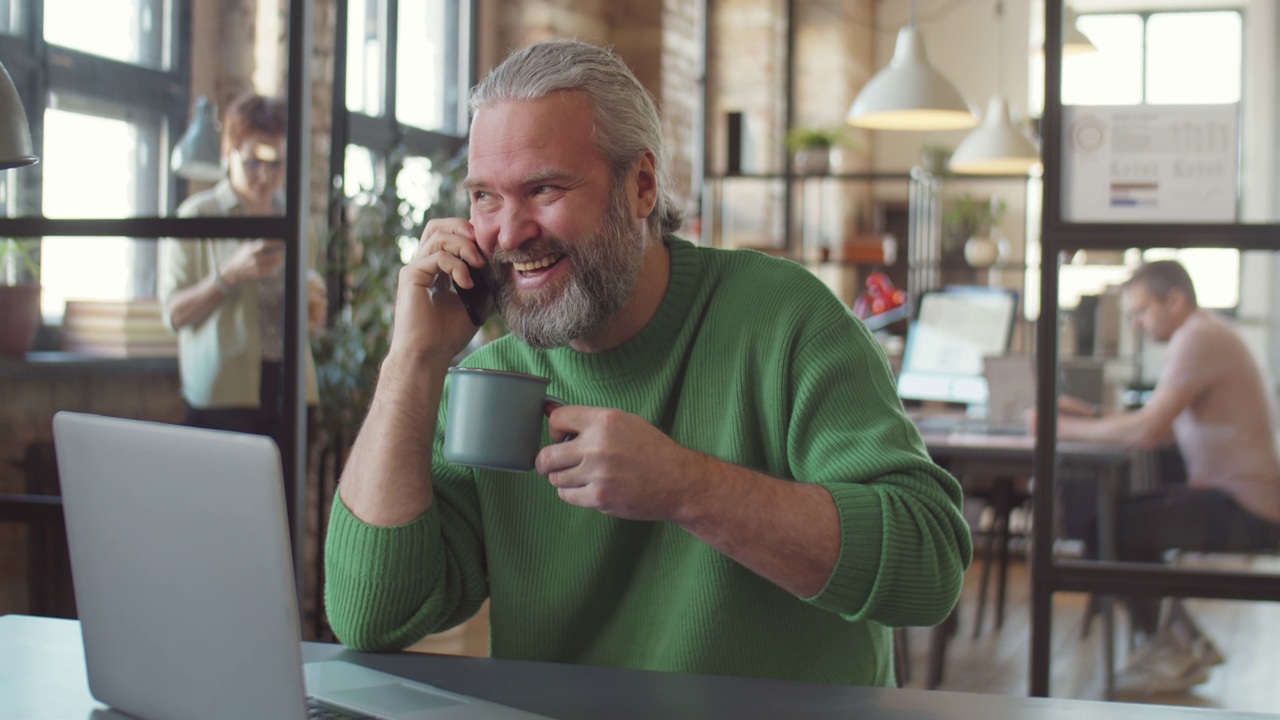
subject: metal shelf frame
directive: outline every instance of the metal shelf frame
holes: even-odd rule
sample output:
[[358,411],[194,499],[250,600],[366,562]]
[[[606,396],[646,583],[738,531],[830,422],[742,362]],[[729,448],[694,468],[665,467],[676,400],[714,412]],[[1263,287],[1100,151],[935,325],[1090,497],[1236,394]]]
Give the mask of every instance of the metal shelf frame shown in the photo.
[[[1062,219],[1063,108],[1061,101],[1062,44],[1064,0],[1045,0],[1045,105],[1041,128],[1044,167],[1040,319],[1036,326],[1037,400],[1038,407],[1056,407],[1057,386],[1059,261],[1062,252],[1081,249],[1119,249],[1161,247],[1216,247],[1280,251],[1280,224],[1072,223]],[[1280,601],[1280,585],[1275,574],[1224,571],[1210,572],[1139,563],[1059,561],[1053,557],[1054,489],[1056,470],[1056,416],[1052,413],[1039,413],[1036,440],[1033,530],[1031,633],[1029,695],[1043,697],[1049,696],[1052,595],[1059,591],[1229,599],[1249,601]]]

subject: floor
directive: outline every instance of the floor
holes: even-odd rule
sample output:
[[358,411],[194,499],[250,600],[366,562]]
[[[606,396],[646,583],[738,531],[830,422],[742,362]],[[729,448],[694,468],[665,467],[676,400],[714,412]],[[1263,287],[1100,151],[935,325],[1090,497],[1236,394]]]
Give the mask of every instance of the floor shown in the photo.
[[[1187,606],[1228,658],[1225,664],[1214,669],[1208,681],[1187,694],[1149,697],[1121,697],[1122,701],[1223,708],[1238,711],[1280,713],[1280,654],[1273,650],[1280,641],[1280,604],[1200,600],[1187,600]],[[950,642],[941,690],[1022,696],[1027,693],[1029,668],[1029,575],[1026,564],[1017,560],[1011,564],[1003,629],[995,630],[990,607],[981,634],[973,638],[973,620],[980,564],[975,561],[966,578],[958,631]],[[1054,697],[1101,699],[1104,685],[1101,658],[1101,622],[1095,622],[1087,638],[1081,636],[1086,599],[1085,595],[1062,593],[1055,595],[1051,688]],[[487,655],[488,612],[487,605],[475,619],[450,631],[429,637],[410,648],[416,651],[479,656]],[[923,687],[931,629],[915,628],[908,632],[912,676],[906,687]],[[1118,639],[1118,666],[1124,662],[1125,643]],[[1124,622],[1115,623],[1123,635]]]
[[[1273,650],[1280,637],[1280,604],[1271,603],[1186,599],[1187,608],[1227,657],[1227,662],[1213,670],[1208,681],[1183,694],[1160,696],[1119,695],[1119,701],[1222,708],[1238,711],[1280,713],[1280,655]],[[1002,630],[994,630],[990,613],[976,639],[973,634],[978,562],[969,573],[961,606],[960,628],[949,644],[941,690],[1025,696],[1028,687],[1030,634],[1029,575],[1025,562],[1013,562],[1010,567],[1007,603]],[[1097,699],[1103,698],[1102,622],[1094,622],[1088,636],[1082,636],[1087,595],[1060,592],[1054,597],[1053,614],[1054,626],[1050,686],[1053,697]],[[912,629],[910,647],[913,676],[907,687],[923,687],[930,630]],[[1122,667],[1127,651],[1127,632],[1122,611],[1117,611],[1117,667]]]

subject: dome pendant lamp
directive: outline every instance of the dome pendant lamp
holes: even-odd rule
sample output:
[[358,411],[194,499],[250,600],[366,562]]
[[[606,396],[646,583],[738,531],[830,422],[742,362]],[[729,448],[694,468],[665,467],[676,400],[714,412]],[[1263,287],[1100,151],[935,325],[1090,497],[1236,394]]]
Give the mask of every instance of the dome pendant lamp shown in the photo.
[[26,166],[38,162],[38,158],[34,153],[30,131],[24,108],[13,81],[4,66],[0,63],[0,169],[8,169]]
[[1014,126],[1008,104],[1002,96],[998,95],[990,99],[983,121],[978,127],[968,134],[952,154],[949,165],[951,171],[964,174],[1028,174],[1040,161],[1038,149],[1032,141]]
[[[966,136],[951,156],[949,168],[952,172],[967,174],[1028,174],[1040,161],[1037,145],[1014,125],[1009,106],[1002,93],[998,92],[989,102],[982,123]],[[999,42],[997,74],[1003,69],[1003,0],[997,0],[995,10],[999,24]]]
[[216,105],[205,96],[199,96],[194,119],[174,148],[171,155],[171,169],[176,175],[185,179],[206,182],[217,182],[223,175],[220,132],[216,116]]
[[915,4],[913,0],[909,24],[900,30],[891,62],[869,80],[855,99],[847,115],[846,122],[856,127],[878,130],[946,130],[971,128],[977,124],[977,119],[972,109],[956,88],[929,63],[921,34],[915,23]]

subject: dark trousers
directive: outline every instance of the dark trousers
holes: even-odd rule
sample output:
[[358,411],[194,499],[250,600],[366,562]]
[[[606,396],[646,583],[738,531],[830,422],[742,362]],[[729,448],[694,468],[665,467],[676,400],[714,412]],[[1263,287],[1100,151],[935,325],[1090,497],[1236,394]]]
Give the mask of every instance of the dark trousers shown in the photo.
[[[1168,486],[1151,493],[1127,499],[1118,506],[1117,550],[1120,561],[1161,562],[1166,552],[1174,549],[1193,552],[1243,552],[1274,551],[1280,548],[1280,527],[1245,510],[1227,493],[1214,489],[1195,489],[1184,486]],[[1134,626],[1149,636],[1156,631],[1159,618],[1160,598],[1135,597],[1126,599]]]
[[[1196,552],[1243,552],[1274,551],[1280,548],[1280,526],[1249,513],[1229,495],[1221,490],[1191,488],[1184,485],[1163,485],[1150,492],[1125,498],[1117,505],[1116,550],[1119,561],[1161,563],[1166,552],[1173,550]],[[1151,597],[1128,597],[1123,599],[1129,611],[1134,628],[1151,637],[1157,630],[1161,598]],[[1097,518],[1090,512],[1083,534],[1088,558],[1096,559]]]

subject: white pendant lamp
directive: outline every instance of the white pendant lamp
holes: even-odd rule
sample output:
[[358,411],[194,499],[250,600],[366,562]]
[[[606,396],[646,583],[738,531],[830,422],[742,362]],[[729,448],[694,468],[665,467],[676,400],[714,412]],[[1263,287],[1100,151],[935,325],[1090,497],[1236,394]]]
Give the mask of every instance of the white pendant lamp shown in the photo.
[[[967,135],[951,156],[948,167],[954,173],[993,175],[998,174],[1026,174],[1040,162],[1038,146],[1014,125],[1008,104],[1001,90],[990,99],[981,125]],[[1003,0],[996,0],[994,9],[998,24],[997,53],[997,78],[1004,67]]]
[[964,174],[1026,174],[1041,161],[1035,144],[1014,125],[1008,104],[1002,96],[996,95],[990,99],[982,123],[967,135],[951,156],[949,167],[952,172]]
[[39,159],[34,153],[27,117],[14,83],[4,66],[0,63],[0,169],[9,169],[35,164]]
[[855,99],[847,115],[847,122],[856,127],[880,130],[945,130],[971,128],[978,122],[972,109],[956,88],[929,63],[921,34],[915,24],[913,2],[910,23],[899,31],[894,55],[890,63],[869,80]]
[[217,182],[223,175],[220,133],[216,117],[216,104],[210,102],[206,96],[200,96],[197,101],[195,117],[173,150],[171,157],[171,169],[177,176],[190,180],[205,182]]

